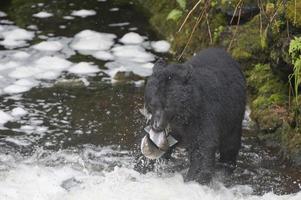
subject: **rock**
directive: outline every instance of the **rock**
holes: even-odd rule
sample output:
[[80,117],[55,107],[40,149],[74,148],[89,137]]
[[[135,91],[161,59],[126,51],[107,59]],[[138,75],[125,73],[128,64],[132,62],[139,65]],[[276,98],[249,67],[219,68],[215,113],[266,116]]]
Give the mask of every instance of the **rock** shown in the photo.
[[[260,12],[260,10],[258,6],[256,1],[250,0],[244,0],[242,6],[240,20],[240,24],[242,24],[250,20]],[[235,12],[235,9],[237,5],[239,2],[239,0],[235,0],[233,1],[222,1],[222,2],[218,7],[222,13],[223,13],[227,16],[227,20],[230,25],[231,18],[232,19],[233,17],[233,21],[232,24],[236,24],[239,17],[239,13],[238,8]]]

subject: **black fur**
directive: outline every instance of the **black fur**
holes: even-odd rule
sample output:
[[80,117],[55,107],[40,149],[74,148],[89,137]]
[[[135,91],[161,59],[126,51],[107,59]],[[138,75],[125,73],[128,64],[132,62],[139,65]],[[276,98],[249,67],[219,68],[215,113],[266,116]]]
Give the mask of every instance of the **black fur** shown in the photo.
[[226,51],[216,48],[210,48],[202,51],[183,64],[166,64],[161,60],[156,63],[154,67],[152,76],[150,76],[146,85],[145,94],[145,102],[146,108],[152,115],[152,120],[153,128],[159,130],[165,129],[168,124],[174,136],[181,141],[180,144],[187,148],[189,155],[190,165],[186,180],[195,180],[201,183],[206,183],[210,182],[215,166],[215,154],[218,150],[220,153],[219,161],[226,164],[235,165],[238,152],[241,146],[241,142],[242,122],[244,114],[246,101],[245,80],[238,63],[231,58]]

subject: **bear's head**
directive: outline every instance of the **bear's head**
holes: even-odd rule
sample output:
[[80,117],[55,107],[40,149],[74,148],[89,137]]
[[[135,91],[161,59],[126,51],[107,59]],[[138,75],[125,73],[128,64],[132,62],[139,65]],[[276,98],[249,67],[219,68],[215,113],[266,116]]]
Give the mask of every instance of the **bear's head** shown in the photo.
[[155,63],[153,70],[153,73],[148,79],[145,90],[145,106],[146,110],[151,116],[150,122],[152,127],[155,131],[162,131],[169,127],[182,125],[187,123],[190,119],[193,107],[193,88],[191,83],[193,82],[192,78],[193,68],[190,66],[182,64],[168,64],[163,61],[164,60],[160,60]]

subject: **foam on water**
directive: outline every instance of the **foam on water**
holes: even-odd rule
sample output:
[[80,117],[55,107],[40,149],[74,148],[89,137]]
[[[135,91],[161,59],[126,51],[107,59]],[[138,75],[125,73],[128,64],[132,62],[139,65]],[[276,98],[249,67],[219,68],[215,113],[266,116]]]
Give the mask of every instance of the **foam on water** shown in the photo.
[[0,111],[0,126],[6,123],[6,122],[14,120],[14,118],[9,114],[1,110]]
[[60,42],[56,41],[44,41],[42,42],[37,44],[33,46],[34,49],[42,51],[60,51],[62,48],[63,50],[63,46]]
[[7,16],[5,12],[1,11],[0,12],[0,17],[6,17]]
[[71,44],[71,47],[76,50],[81,51],[95,51],[106,50],[110,49],[113,44],[114,44],[114,40],[117,36],[113,34],[104,33],[100,33],[95,31],[89,30],[83,30],[74,36],[74,39]]
[[17,107],[15,108],[11,111],[11,115],[15,117],[20,117],[24,116],[28,114],[28,111],[27,111],[21,107]]
[[98,51],[94,53],[93,54],[92,56],[98,59],[106,61],[107,60],[114,60],[114,55],[113,57],[112,53],[105,51]]
[[0,39],[2,36],[3,40],[4,41],[0,41],[0,44],[6,47],[7,48],[12,48],[21,47],[27,45],[27,43],[26,41],[33,39],[34,35],[34,33],[30,31],[13,26],[7,26],[7,27],[0,30]]
[[[37,151],[34,155],[28,158],[20,160],[16,155],[0,154],[0,166],[2,170],[0,172],[0,199],[7,200],[33,199],[44,200],[58,200],[62,199],[71,200],[83,200],[87,199],[92,200],[104,199],[117,200],[125,199],[152,200],[158,199],[167,200],[214,200],[218,199],[229,200],[299,200],[301,197],[301,192],[296,194],[279,196],[272,193],[268,193],[262,196],[252,195],[252,187],[239,185],[230,188],[226,188],[220,183],[216,182],[211,187],[203,186],[194,182],[185,183],[181,174],[177,173],[170,173],[161,175],[154,173],[140,174],[132,169],[132,158],[129,152],[113,147],[97,147],[89,146],[81,150],[68,150],[56,152],[49,152],[41,150]],[[23,145],[27,145],[25,141]]]
[[140,46],[134,45],[125,45],[123,46],[116,46],[113,48],[112,49],[114,56],[115,56],[120,59],[126,60],[143,63],[153,61],[155,56],[150,53],[146,52],[144,48]]
[[170,48],[171,44],[170,46],[170,43],[164,40],[159,40],[161,41],[156,41],[151,43],[152,48],[157,52],[162,53],[168,52]]
[[98,67],[97,66],[87,62],[81,62],[77,64],[76,64],[69,69],[68,71],[72,73],[79,74],[92,74],[100,71]]
[[17,85],[13,84],[14,85],[10,85],[4,88],[3,91],[6,93],[11,94],[22,93],[30,90],[31,88],[29,87]]
[[130,32],[126,34],[120,39],[120,43],[121,42],[125,44],[139,44],[143,42],[144,41],[144,37],[143,37],[137,33],[133,32]]
[[82,17],[83,18],[90,16],[96,15],[96,11],[92,10],[91,10],[81,9],[83,10],[78,10],[72,11],[71,15],[74,16]]
[[32,15],[35,17],[38,18],[48,18],[53,16],[53,14],[48,12],[42,11],[40,12]]

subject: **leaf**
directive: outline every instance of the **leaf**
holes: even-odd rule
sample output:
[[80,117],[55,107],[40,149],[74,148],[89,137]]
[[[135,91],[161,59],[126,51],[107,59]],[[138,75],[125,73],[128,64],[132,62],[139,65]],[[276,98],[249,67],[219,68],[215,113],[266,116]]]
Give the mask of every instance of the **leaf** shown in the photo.
[[182,11],[177,9],[173,9],[169,14],[168,13],[167,20],[179,21],[177,20],[182,16],[183,12]]
[[186,7],[186,0],[176,0],[181,9],[183,9],[183,11]]

